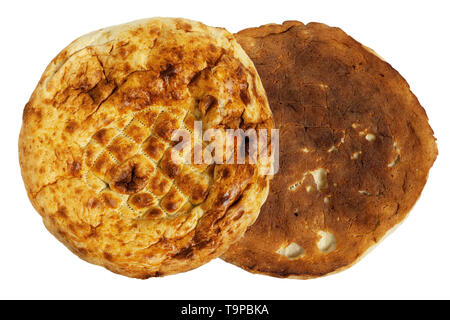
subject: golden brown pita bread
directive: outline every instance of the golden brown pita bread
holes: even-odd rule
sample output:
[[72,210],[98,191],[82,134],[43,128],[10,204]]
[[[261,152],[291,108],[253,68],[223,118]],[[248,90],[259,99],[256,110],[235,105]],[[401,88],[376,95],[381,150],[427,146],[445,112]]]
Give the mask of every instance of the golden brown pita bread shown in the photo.
[[19,143],[20,161],[24,181],[30,199],[50,232],[81,258],[123,275],[141,278],[166,275],[193,269],[222,254],[254,221],[267,195],[269,179],[260,169],[263,164],[229,165],[182,164],[173,159],[171,136],[175,129],[186,129],[192,134],[194,120],[201,121],[204,128],[272,128],[273,121],[262,84],[251,61],[230,33],[223,29],[209,27],[197,22],[181,19],[155,18],[130,23],[93,32],[76,40],[61,52],[48,66],[25,109]]

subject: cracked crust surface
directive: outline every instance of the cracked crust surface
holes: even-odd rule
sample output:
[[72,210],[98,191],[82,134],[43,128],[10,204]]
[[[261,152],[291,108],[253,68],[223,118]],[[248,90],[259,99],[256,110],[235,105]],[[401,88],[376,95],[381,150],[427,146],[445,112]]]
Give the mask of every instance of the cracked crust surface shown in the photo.
[[341,270],[355,263],[368,249],[381,240],[386,233],[404,219],[418,198],[426,182],[428,173],[437,155],[437,147],[425,112],[403,78],[387,63],[339,29],[316,23],[305,25],[295,20],[278,25],[269,25],[240,31],[235,37],[254,62],[266,90],[276,124],[280,131],[280,169],[271,184],[270,194],[256,222],[248,230],[243,238],[232,246],[222,258],[248,271],[277,277],[308,278],[318,277]]
[[[264,174],[264,166],[260,163],[243,165],[185,164],[176,161],[173,142],[171,136],[175,129],[187,129],[192,134],[194,120],[202,121],[203,129],[216,128],[220,130],[258,127],[270,129],[273,125],[272,115],[261,82],[251,61],[230,33],[223,29],[209,27],[197,22],[181,19],[153,18],[99,30],[81,37],[64,49],[48,66],[25,108],[19,142],[19,156],[23,179],[31,202],[42,217],[46,228],[80,258],[126,276],[141,278],[171,274],[193,269],[222,254],[254,221],[267,196],[270,177]],[[187,154],[175,153],[180,158]]]

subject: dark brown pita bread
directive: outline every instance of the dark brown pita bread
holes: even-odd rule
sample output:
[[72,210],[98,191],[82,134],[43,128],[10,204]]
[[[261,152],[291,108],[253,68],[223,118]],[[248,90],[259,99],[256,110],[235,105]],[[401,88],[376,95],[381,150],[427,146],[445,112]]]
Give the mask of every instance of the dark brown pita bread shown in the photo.
[[321,276],[341,270],[353,264],[372,246],[381,240],[386,233],[404,219],[418,198],[426,182],[428,173],[437,155],[437,147],[425,112],[401,75],[382,59],[339,29],[316,23],[305,25],[295,20],[278,25],[270,25],[244,30],[237,34],[238,41],[253,60],[263,81],[280,135],[280,170],[272,182],[270,194],[255,224],[249,228],[244,237],[227,251],[223,259],[248,271],[279,277],[308,278]]

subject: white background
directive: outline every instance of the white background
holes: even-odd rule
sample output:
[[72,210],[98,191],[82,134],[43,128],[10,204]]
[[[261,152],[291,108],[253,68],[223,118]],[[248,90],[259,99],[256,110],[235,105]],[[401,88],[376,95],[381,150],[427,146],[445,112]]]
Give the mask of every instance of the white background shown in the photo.
[[[449,205],[450,109],[449,96],[450,88],[449,1],[273,1],[192,1],[112,1],[2,1],[0,5],[0,64],[1,120],[0,192],[1,196],[0,229],[0,298],[115,298],[160,299],[249,299],[375,298],[450,298],[450,214]],[[233,32],[249,27],[292,19],[304,22],[317,21],[340,27],[357,40],[374,49],[397,69],[408,81],[427,112],[436,135],[440,152],[422,196],[405,223],[364,259],[352,268],[336,275],[309,281],[286,280],[250,274],[220,260],[216,260],[192,272],[142,281],[119,276],[80,260],[49,234],[27,199],[18,164],[17,143],[23,108],[47,64],[64,47],[78,36],[99,28],[154,16],[183,17],[201,21],[209,25],[224,27]]]

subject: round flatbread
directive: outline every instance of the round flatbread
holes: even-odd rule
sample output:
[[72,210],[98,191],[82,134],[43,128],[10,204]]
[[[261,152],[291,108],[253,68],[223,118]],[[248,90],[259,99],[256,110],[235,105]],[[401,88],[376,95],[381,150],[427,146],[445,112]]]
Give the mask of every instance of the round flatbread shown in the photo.
[[250,227],[243,238],[228,250],[223,259],[249,271],[279,277],[308,278],[321,276],[344,269],[356,262],[371,246],[380,241],[387,232],[403,220],[418,198],[425,184],[429,170],[437,155],[435,140],[425,112],[403,78],[387,63],[339,29],[316,23],[304,24],[291,20],[280,25],[268,25],[239,32],[236,38],[253,60],[265,87],[274,116],[276,126],[280,129],[280,169],[271,184],[270,194],[255,224]]
[[222,254],[254,221],[268,193],[269,176],[265,175],[268,161],[242,165],[187,162],[194,152],[186,153],[186,149],[178,150],[171,139],[177,128],[188,132],[195,150],[205,151],[205,143],[193,137],[194,123],[198,120],[204,129],[272,128],[273,121],[264,90],[252,62],[231,34],[224,29],[209,27],[197,22],[180,19],[156,18],[138,21],[93,32],[76,40],[61,52],[48,66],[24,111],[22,128],[19,141],[20,164],[27,192],[33,205],[42,216],[46,228],[79,257],[123,275],[141,278],[166,275],[193,269]]

